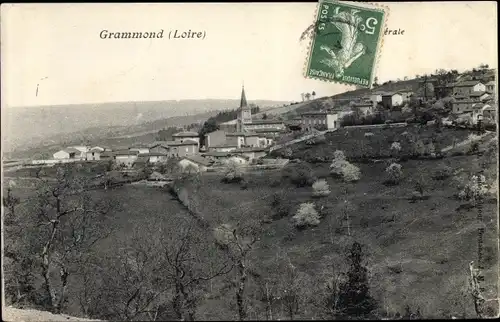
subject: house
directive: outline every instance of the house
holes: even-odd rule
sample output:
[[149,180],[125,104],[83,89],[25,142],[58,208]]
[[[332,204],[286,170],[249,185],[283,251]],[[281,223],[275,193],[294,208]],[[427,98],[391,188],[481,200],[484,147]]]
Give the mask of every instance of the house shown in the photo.
[[233,154],[235,155],[231,155],[228,159],[224,159],[223,162],[226,164],[234,163],[240,165],[245,165],[249,163],[250,163],[250,159],[247,157],[243,155]]
[[465,113],[472,112],[473,108],[473,105],[478,103],[478,101],[470,100],[457,100],[453,102],[452,103],[452,112],[455,114],[461,114]]
[[249,132],[255,132],[255,130],[266,129],[271,129],[271,128],[283,130],[286,128],[285,125],[284,121],[280,120],[273,120],[267,119],[265,120],[252,120],[252,122],[244,125],[245,130]]
[[180,157],[191,156],[197,154],[199,149],[199,141],[192,140],[186,139],[182,139],[182,142],[181,140],[175,141],[167,141],[167,144],[169,148],[168,152],[168,156],[171,157]]
[[149,147],[145,145],[142,144],[136,145],[128,149],[131,151],[136,151],[140,154],[145,154],[149,153]]
[[104,151],[104,149],[103,148],[95,147],[86,152],[86,160],[90,161],[99,160],[101,159],[100,156]]
[[473,92],[469,95],[470,97],[470,99],[475,100],[483,101],[488,99],[492,96],[490,94],[484,91],[485,92]]
[[453,89],[454,95],[461,95],[470,96],[474,92],[485,92],[486,90],[486,86],[479,81],[477,80],[472,80],[468,81],[465,81],[457,83],[455,83]]
[[409,89],[402,89],[404,90],[399,90],[396,92],[402,95],[403,102],[408,102],[413,95],[413,91]]
[[211,160],[215,162],[222,162],[222,160],[227,159],[233,154],[230,152],[222,152],[214,151],[211,151],[204,153],[202,156],[207,159]]
[[493,81],[490,81],[485,84],[486,90],[486,91],[491,93],[495,93],[496,87],[496,82],[492,80]]
[[168,154],[163,152],[148,152],[150,153],[144,155],[148,157],[148,162],[151,163],[166,162],[168,158]]
[[376,107],[377,103],[382,102],[382,96],[384,93],[385,92],[378,91],[373,93],[370,96],[370,100],[373,104],[374,107],[375,105]]
[[231,144],[235,144],[239,148],[243,146],[255,147],[259,147],[259,136],[257,133],[253,132],[234,132],[232,133],[227,133],[226,136],[226,143]]
[[100,157],[99,155],[100,160],[114,160],[114,156],[113,152],[109,151],[108,151],[104,150],[106,151],[100,153]]
[[114,152],[114,158],[117,165],[123,165],[127,167],[132,167],[133,165],[136,161],[138,157],[139,153],[138,151],[123,150]]
[[213,151],[220,152],[227,152],[232,151],[238,148],[239,147],[235,144],[231,143],[224,143],[224,144],[213,146],[212,145],[209,149],[209,152]]
[[200,140],[199,138],[199,134],[196,132],[189,131],[185,131],[183,132],[179,132],[172,135],[173,140],[182,143],[187,140],[192,141],[196,141],[198,145],[198,149],[199,147]]
[[88,150],[90,150],[91,149],[87,146],[72,146],[68,148],[70,148],[75,149],[79,151],[79,153],[76,153],[75,158],[82,159],[83,161],[86,157],[86,154]]
[[215,146],[223,144],[226,142],[226,131],[222,130],[218,130],[206,134],[205,137],[205,144],[206,148],[210,148],[211,146]]
[[79,158],[81,151],[78,150],[74,148],[70,147],[71,148],[67,148],[54,153],[53,156],[54,159],[62,160],[63,159],[75,159]]
[[155,142],[149,145],[149,153],[163,153],[167,155],[169,151],[168,141],[155,141]]
[[454,95],[453,94],[454,83],[449,83],[449,84],[437,86],[434,87],[434,91],[435,91],[437,97],[442,98],[450,96]]
[[249,147],[251,148],[242,148],[231,151],[232,154],[239,155],[246,157],[250,162],[254,159],[259,159],[263,157],[267,154],[264,148],[253,148]]
[[326,130],[330,130],[338,128],[340,124],[337,113],[327,112],[310,112],[301,114],[301,123],[306,130],[310,130],[313,128],[323,129]]
[[374,108],[373,104],[371,103],[364,103],[360,104],[354,104],[352,108],[355,109],[359,109],[361,115],[364,116],[371,114],[373,114]]
[[193,156],[188,156],[182,157],[178,164],[183,172],[189,171],[189,169],[193,169],[197,171],[198,172],[205,172],[212,164],[213,166],[213,161],[206,158],[204,158],[198,155],[191,155]]
[[382,103],[384,107],[389,108],[395,107],[403,105],[403,96],[401,93],[397,92],[386,92],[386,93],[382,95]]

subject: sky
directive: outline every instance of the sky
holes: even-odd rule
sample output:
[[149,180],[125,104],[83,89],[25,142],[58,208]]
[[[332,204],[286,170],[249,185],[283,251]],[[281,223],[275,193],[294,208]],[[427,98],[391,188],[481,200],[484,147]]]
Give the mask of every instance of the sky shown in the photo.
[[[318,97],[352,90],[352,86],[306,79],[302,76],[307,54],[308,41],[299,41],[300,35],[314,20],[317,3],[228,3],[118,4],[74,4],[1,4],[2,104],[7,107],[125,101],[147,101],[215,98],[238,99],[244,82],[247,100],[264,99],[286,101],[300,100],[300,93],[316,91]],[[434,2],[390,3],[380,3],[390,9],[386,28],[406,30],[404,35],[385,36],[375,74],[382,81],[432,72],[439,68],[465,70],[485,63],[497,68],[497,29],[496,2]],[[171,31],[205,31],[206,39],[100,39],[99,34],[103,29],[111,31],[164,31],[165,36]]]

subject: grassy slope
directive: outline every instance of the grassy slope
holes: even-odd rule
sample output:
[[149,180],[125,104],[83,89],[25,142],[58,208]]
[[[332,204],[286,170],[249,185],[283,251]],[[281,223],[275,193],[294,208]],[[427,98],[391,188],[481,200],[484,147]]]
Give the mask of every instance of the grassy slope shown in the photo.
[[[254,216],[258,213],[271,213],[269,197],[274,191],[285,189],[290,190],[290,200],[295,210],[301,202],[311,201],[316,203],[319,209],[323,204],[324,218],[318,227],[300,232],[295,231],[287,218],[276,221],[267,226],[260,243],[253,254],[256,270],[263,270],[279,248],[289,253],[293,263],[303,271],[313,276],[320,276],[327,262],[331,261],[342,267],[342,253],[354,239],[365,245],[372,279],[372,291],[389,313],[403,312],[406,303],[415,308],[419,305],[425,318],[459,316],[465,311],[468,317],[474,317],[473,304],[468,294],[466,299],[462,293],[467,285],[468,263],[473,260],[477,262],[477,239],[476,210],[457,210],[462,203],[453,197],[457,191],[456,179],[452,178],[441,181],[432,180],[430,176],[438,166],[445,164],[456,170],[455,178],[461,178],[476,170],[477,156],[459,156],[433,161],[410,161],[403,163],[404,179],[400,186],[388,187],[382,184],[384,177],[384,164],[359,164],[363,175],[361,181],[355,184],[347,184],[328,176],[328,164],[315,164],[314,170],[317,177],[326,177],[333,193],[321,200],[311,198],[310,188],[295,188],[284,182],[280,187],[269,187],[273,174],[252,175],[248,190],[242,190],[236,185],[222,185],[217,177],[205,177],[200,194],[206,219],[216,222],[236,220],[240,216]],[[495,263],[498,253],[497,206],[495,196],[490,196],[483,205],[483,215],[487,228],[484,236],[485,272],[488,298],[495,297],[498,267]],[[431,197],[427,200],[411,203],[408,199],[414,189],[414,181],[421,174],[427,186],[426,191]],[[341,211],[344,200],[348,200],[355,208],[350,212],[352,235],[347,237],[347,228],[342,219]],[[496,159],[490,158],[488,168],[491,175],[495,173]],[[399,274],[392,271],[399,268],[403,269]]]

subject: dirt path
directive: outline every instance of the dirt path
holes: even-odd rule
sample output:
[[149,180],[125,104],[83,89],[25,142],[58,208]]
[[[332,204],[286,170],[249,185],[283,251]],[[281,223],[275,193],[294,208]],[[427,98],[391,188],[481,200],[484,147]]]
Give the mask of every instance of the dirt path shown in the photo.
[[46,321],[101,321],[82,318],[73,317],[61,314],[62,315],[56,315],[49,312],[36,310],[32,309],[19,309],[11,307],[2,307],[2,320],[5,321],[17,322]]

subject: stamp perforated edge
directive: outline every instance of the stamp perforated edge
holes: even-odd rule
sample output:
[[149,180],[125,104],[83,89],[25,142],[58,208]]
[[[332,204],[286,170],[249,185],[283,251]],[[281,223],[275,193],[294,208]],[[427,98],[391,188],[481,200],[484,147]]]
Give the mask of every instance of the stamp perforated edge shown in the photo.
[[[367,8],[369,5],[371,10],[374,6],[377,9],[384,9],[384,17],[382,25],[381,24],[380,38],[377,45],[376,53],[374,58],[373,69],[371,77],[368,88],[372,89],[373,85],[373,81],[376,76],[378,68],[378,64],[381,56],[381,52],[383,48],[384,40],[384,36],[383,31],[386,27],[387,22],[390,14],[390,10],[388,6],[370,2],[350,1],[321,0],[318,3],[314,12],[312,26],[316,23],[317,18],[320,7],[323,2],[334,3],[343,3],[347,4],[352,3]],[[353,86],[357,86],[351,83],[345,82],[338,80],[328,80],[321,78],[313,76],[309,76],[307,72],[313,48],[313,42],[314,32],[310,37],[307,50],[306,49],[307,54],[305,58],[303,69],[303,74],[304,78],[316,80],[321,81],[327,83],[334,83]]]

